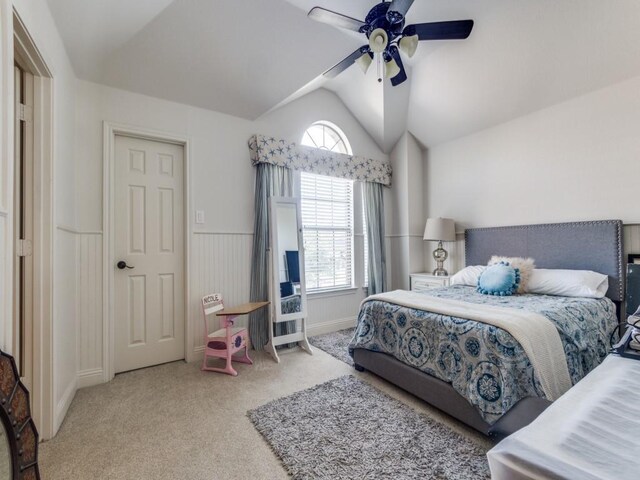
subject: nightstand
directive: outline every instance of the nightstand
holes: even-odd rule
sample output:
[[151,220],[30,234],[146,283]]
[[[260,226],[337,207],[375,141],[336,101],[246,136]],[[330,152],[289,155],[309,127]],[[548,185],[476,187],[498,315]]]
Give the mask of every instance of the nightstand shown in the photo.
[[411,291],[423,291],[436,288],[446,287],[450,285],[450,276],[437,276],[427,273],[415,273],[410,275],[410,287]]

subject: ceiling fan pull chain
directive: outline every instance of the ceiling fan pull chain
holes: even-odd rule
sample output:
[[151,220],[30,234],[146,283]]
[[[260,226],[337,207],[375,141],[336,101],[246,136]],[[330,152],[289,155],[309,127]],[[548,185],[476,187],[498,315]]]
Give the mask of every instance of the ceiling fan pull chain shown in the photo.
[[380,53],[376,54],[377,60],[377,72],[378,82],[380,83],[383,81],[382,76],[382,55],[383,54]]

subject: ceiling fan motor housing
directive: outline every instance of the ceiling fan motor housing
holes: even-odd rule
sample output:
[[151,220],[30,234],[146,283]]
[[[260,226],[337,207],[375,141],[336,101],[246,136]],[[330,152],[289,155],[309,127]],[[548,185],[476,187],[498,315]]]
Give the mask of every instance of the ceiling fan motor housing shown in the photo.
[[[391,44],[395,39],[402,35],[402,31],[405,23],[404,16],[400,15],[400,20],[393,23],[389,21],[388,15],[387,15],[390,3],[384,2],[373,7],[367,15],[365,19],[366,25],[361,28],[362,33],[366,34],[368,39],[376,30],[381,29],[386,32],[388,39],[387,44]],[[397,18],[393,15],[397,12],[389,12],[392,18]]]

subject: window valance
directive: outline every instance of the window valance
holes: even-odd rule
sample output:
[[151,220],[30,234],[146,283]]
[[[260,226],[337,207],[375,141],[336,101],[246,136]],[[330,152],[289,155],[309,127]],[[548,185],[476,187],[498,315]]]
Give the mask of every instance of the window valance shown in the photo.
[[299,170],[313,173],[365,182],[379,183],[386,186],[391,186],[392,169],[389,162],[338,153],[316,148],[298,145],[296,143],[263,135],[258,134],[252,136],[249,141],[249,145],[251,160],[254,166],[260,163],[268,163],[294,170]]

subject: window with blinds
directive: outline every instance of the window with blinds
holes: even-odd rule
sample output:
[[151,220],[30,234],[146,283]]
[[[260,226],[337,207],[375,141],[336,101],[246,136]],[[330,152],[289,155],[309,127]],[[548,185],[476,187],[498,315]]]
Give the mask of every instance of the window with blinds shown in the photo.
[[353,181],[301,172],[300,192],[305,251],[305,271],[307,292],[353,287]]

